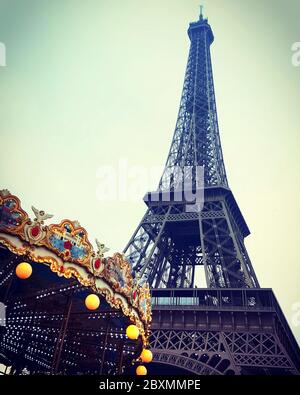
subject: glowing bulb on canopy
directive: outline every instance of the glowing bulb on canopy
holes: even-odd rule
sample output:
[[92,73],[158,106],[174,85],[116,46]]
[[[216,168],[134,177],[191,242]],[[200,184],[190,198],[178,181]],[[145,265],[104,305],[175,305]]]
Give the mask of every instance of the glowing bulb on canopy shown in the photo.
[[145,366],[141,365],[139,365],[136,369],[136,375],[147,375],[147,370]]
[[139,330],[136,325],[129,325],[126,330],[126,334],[129,339],[134,340],[138,339],[139,335]]
[[27,279],[31,276],[32,272],[32,267],[29,263],[25,262],[23,262],[18,264],[15,271],[18,278],[23,279]]
[[94,310],[98,309],[99,305],[100,305],[100,301],[99,297],[95,294],[91,294],[87,296],[85,300],[85,304],[88,310]]
[[144,349],[141,354],[140,357],[142,361],[142,362],[146,363],[150,363],[152,360],[153,359],[153,355],[151,351],[147,349]]

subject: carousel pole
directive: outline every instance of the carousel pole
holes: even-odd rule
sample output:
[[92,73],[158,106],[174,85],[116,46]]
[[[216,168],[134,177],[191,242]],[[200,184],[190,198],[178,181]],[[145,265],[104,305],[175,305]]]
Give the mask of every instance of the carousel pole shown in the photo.
[[102,355],[101,362],[100,374],[102,375],[103,374],[104,362],[106,350],[108,337],[110,326],[110,318],[107,320],[106,331],[104,343]]
[[56,344],[55,351],[54,353],[52,366],[51,373],[52,374],[56,375],[57,374],[60,362],[61,355],[66,334],[67,329],[70,316],[72,307],[73,289],[72,289],[67,300],[67,302],[65,308],[64,314],[66,314],[65,318],[63,319],[59,335]]
[[124,344],[124,340],[122,340],[119,347],[120,357],[118,367],[117,373],[118,375],[122,375],[123,371],[123,358]]

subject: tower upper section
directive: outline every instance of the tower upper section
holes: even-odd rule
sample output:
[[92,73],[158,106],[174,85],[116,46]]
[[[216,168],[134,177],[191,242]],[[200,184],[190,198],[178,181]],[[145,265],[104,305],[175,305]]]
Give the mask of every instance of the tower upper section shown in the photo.
[[191,41],[195,36],[196,38],[200,31],[206,30],[207,32],[208,40],[210,45],[214,40],[214,36],[211,28],[209,24],[208,23],[208,19],[203,18],[202,12],[201,14],[198,21],[190,23],[188,31],[188,34]]
[[[214,36],[207,19],[203,19],[202,11],[199,20],[189,25],[188,34],[191,42],[183,89],[177,121],[174,134],[164,172],[159,185],[159,190],[167,190],[177,188],[185,169],[192,168],[192,172],[186,174],[196,174],[196,166],[204,166],[204,187],[219,186],[228,187],[220,140],[211,60],[210,46],[214,40]],[[193,181],[193,189],[197,188],[196,181]]]

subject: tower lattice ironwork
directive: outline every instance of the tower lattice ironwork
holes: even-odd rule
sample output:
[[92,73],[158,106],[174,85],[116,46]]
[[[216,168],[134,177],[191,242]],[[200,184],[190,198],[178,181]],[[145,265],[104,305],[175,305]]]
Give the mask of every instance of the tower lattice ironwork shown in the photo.
[[[271,290],[260,288],[243,240],[250,232],[228,184],[223,158],[220,140],[211,60],[210,47],[214,39],[212,29],[201,13],[199,20],[189,25],[188,33],[191,43],[177,123],[165,167],[157,191],[146,194],[144,200],[148,207],[146,213],[123,252],[142,281],[148,281],[152,288],[153,320],[152,346],[154,354],[154,361],[165,365],[164,373],[177,367],[198,374],[291,374],[299,373],[299,348]],[[202,190],[202,205],[194,204],[199,209],[189,210],[191,201],[184,194],[185,180],[193,197]],[[207,288],[200,289],[195,286],[202,274],[205,280]],[[202,169],[202,179],[198,183],[197,170]]]

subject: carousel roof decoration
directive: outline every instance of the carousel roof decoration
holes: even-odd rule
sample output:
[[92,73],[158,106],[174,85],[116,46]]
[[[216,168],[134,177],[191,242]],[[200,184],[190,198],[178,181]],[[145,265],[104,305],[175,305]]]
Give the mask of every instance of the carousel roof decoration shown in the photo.
[[151,310],[150,293],[148,284],[139,285],[139,278],[134,279],[131,272],[131,266],[121,253],[116,253],[108,257],[103,256],[109,251],[105,245],[96,240],[97,249],[95,251],[89,240],[86,230],[76,221],[64,220],[57,224],[46,225],[45,221],[50,219],[54,216],[32,206],[34,217],[33,221],[21,207],[20,200],[7,190],[1,190],[0,195],[0,243],[17,255],[24,256],[35,262],[49,266],[50,270],[60,276],[68,279],[75,278],[83,285],[92,288],[94,292],[103,296],[111,307],[121,309],[124,315],[130,318],[140,331],[144,345],[148,344],[149,329],[151,321]]

